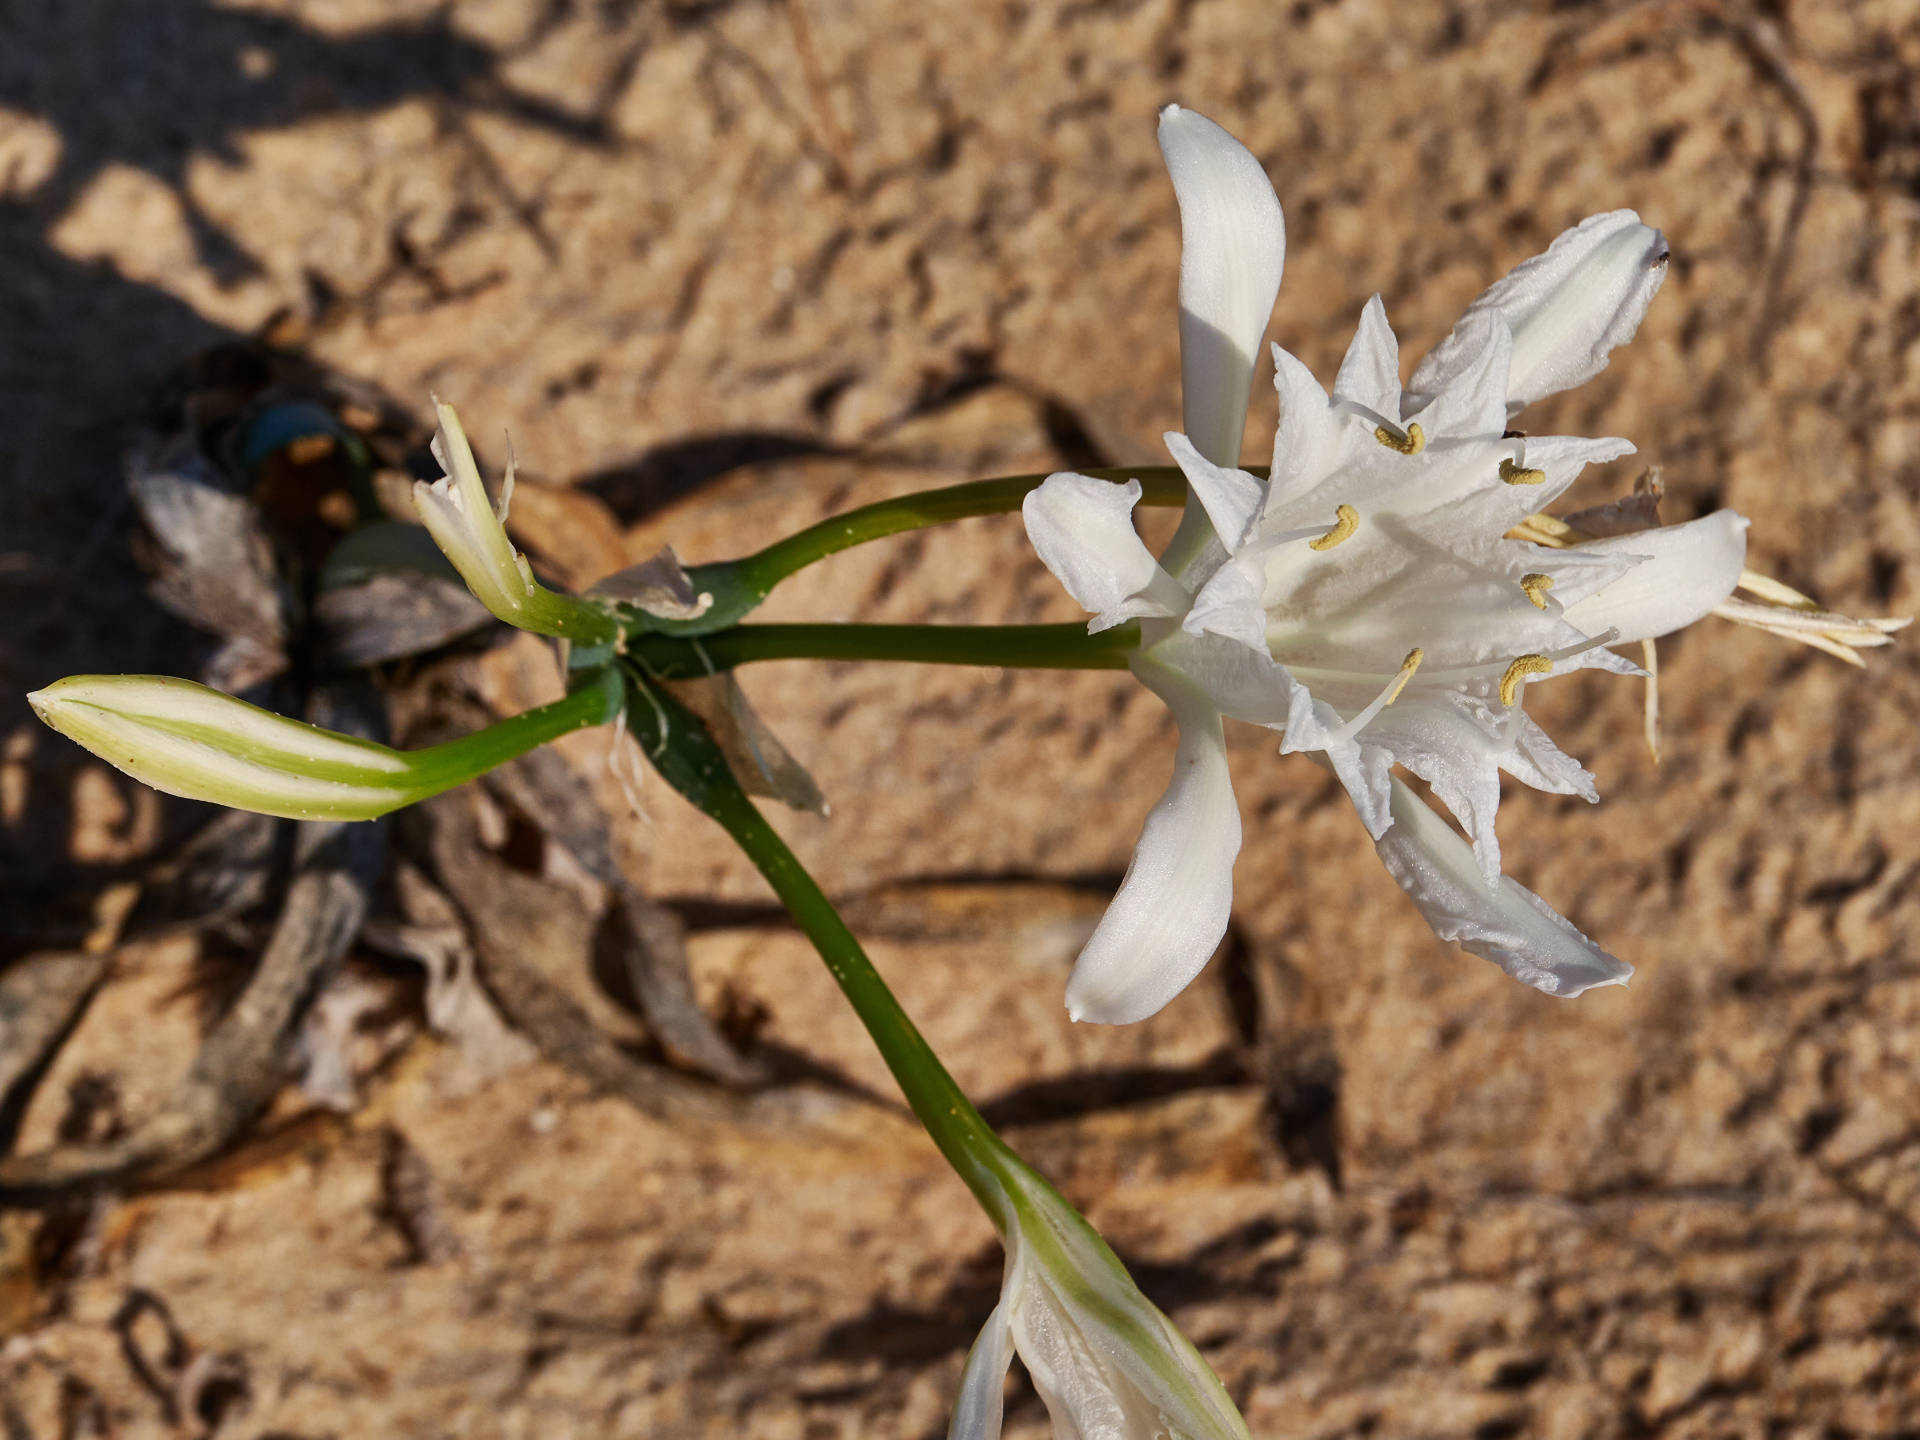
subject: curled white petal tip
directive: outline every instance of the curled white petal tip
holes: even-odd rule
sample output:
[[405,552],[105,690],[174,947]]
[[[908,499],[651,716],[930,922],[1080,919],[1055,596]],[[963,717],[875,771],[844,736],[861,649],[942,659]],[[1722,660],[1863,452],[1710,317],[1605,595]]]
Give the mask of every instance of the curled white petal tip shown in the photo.
[[1171,104],[1160,113],[1159,141],[1176,195],[1182,224],[1182,253],[1179,291],[1184,429],[1202,455],[1222,466],[1238,463],[1255,361],[1281,281],[1285,251],[1284,216],[1270,180],[1252,153],[1225,130],[1199,113]]
[[1514,412],[1540,398],[1584,383],[1607,366],[1610,351],[1631,339],[1667,274],[1669,251],[1664,235],[1629,209],[1592,216],[1558,236],[1545,252],[1521,264],[1485,292],[1466,311],[1459,326],[1416,369],[1408,390],[1426,396],[1445,389],[1466,360],[1460,338],[1465,322],[1490,309],[1502,314],[1513,333],[1514,347],[1508,383],[1508,404]]
[[1180,726],[1173,778],[1148,817],[1122,886],[1077,960],[1065,993],[1068,1012],[1077,1021],[1122,1025],[1150,1017],[1180,993],[1204,967],[1225,934],[1231,910],[1233,864],[1242,839],[1239,815],[1232,791],[1220,715],[1209,700],[1186,679],[1142,661],[1135,672],[1167,702]]
[[1634,968],[1601,949],[1531,891],[1506,877],[1490,884],[1465,841],[1402,781],[1392,781],[1391,811],[1394,823],[1375,844],[1381,859],[1439,937],[1495,963],[1514,978],[1549,995],[1570,999],[1592,989],[1626,983]]
[[1164,443],[1202,505],[1215,532],[1230,552],[1238,550],[1250,535],[1266,496],[1266,488],[1255,477],[1238,468],[1214,463],[1201,454],[1185,435],[1170,431],[1163,434]]
[[1143,492],[1138,480],[1121,484],[1063,471],[1050,477],[1024,497],[1022,512],[1028,536],[1042,561],[1081,606],[1096,617],[1089,628],[1098,631],[1144,615],[1171,616],[1185,608],[1186,594],[1162,568],[1133,527],[1132,512]]

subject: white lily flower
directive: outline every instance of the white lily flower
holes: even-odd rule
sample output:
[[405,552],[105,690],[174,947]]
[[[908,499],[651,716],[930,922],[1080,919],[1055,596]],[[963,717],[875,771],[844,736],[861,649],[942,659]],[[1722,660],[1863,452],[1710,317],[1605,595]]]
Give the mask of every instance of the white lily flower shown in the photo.
[[[1137,618],[1143,638],[1131,668],[1173,708],[1182,736],[1173,781],[1150,817],[1118,896],[1079,957],[1066,994],[1074,1018],[1121,1024],[1155,1013],[1201,970],[1225,931],[1240,833],[1219,723],[1223,715],[1280,731],[1283,752],[1308,751],[1338,773],[1391,872],[1438,931],[1546,993],[1572,996],[1632,973],[1502,873],[1494,823],[1502,770],[1539,789],[1597,799],[1592,778],[1525,715],[1521,702],[1530,681],[1586,667],[1641,673],[1605,646],[1655,637],[1696,621],[1724,602],[1743,573],[1746,520],[1726,510],[1688,524],[1557,550],[1503,537],[1567,488],[1585,465],[1632,453],[1626,440],[1514,436],[1505,422],[1524,403],[1593,375],[1635,328],[1663,274],[1667,249],[1660,234],[1624,210],[1588,220],[1488,290],[1402,391],[1397,344],[1378,296],[1370,301],[1329,396],[1295,356],[1274,347],[1280,420],[1268,482],[1211,457],[1180,433],[1165,438],[1219,542],[1158,563],[1129,524],[1139,489],[1065,473],[1051,477],[1027,499],[1027,531],[1042,559],[1102,628]],[[1422,778],[1468,832],[1472,851],[1412,793],[1389,778],[1396,763]],[[1182,269],[1234,268],[1266,247],[1241,243]],[[1245,324],[1267,319],[1253,284]],[[1207,229],[1185,228],[1186,244],[1214,243]],[[1245,186],[1223,165],[1221,185]]]
[[1016,1350],[1049,1412],[1056,1440],[1249,1440],[1245,1423],[1210,1368],[1181,1332],[1143,1295],[1098,1233],[1036,1175],[1010,1166],[1001,1175],[1009,1190],[1009,1219],[1004,1228],[1007,1257],[1001,1296],[969,1354],[949,1431],[950,1440],[998,1440],[1002,1428],[1005,1378]]

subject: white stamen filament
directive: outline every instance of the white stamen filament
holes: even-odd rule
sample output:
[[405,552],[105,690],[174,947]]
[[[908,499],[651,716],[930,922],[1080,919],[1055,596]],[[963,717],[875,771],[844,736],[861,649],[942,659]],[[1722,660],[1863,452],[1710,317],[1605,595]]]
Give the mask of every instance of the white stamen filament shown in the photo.
[[1361,732],[1382,710],[1396,701],[1424,660],[1424,649],[1415,646],[1407,655],[1398,672],[1370,703],[1334,731],[1329,737],[1329,744],[1342,743]]
[[[1348,682],[1380,683],[1386,672],[1326,668],[1292,663],[1274,644],[1274,635],[1270,632],[1269,645],[1275,657],[1297,679],[1312,688],[1319,684]],[[1490,661],[1461,667],[1428,669],[1419,670],[1422,686],[1437,683],[1451,689],[1461,683],[1500,677],[1510,666],[1510,661]],[[1610,629],[1582,643],[1547,652],[1544,657],[1554,664],[1615,642],[1619,637],[1618,629]],[[1399,677],[1387,676],[1386,683],[1390,685]]]

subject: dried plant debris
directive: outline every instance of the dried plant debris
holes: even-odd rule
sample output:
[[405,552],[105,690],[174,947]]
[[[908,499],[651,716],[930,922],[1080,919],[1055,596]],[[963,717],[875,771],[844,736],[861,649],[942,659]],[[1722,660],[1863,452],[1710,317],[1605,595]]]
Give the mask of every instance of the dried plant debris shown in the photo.
[[220,928],[254,910],[268,898],[278,869],[284,869],[283,843],[290,839],[290,828],[276,818],[244,811],[223,811],[194,832],[174,856],[150,873],[124,923],[127,935],[164,933],[170,930]]
[[176,434],[137,449],[128,462],[128,489],[144,528],[136,549],[151,578],[149,593],[166,609],[199,628],[222,638],[221,648],[202,666],[201,677],[208,684],[235,692],[248,689],[286,670],[292,605],[279,574],[261,513],[248,497],[234,492],[191,436]]
[[436,1265],[459,1258],[465,1251],[458,1235],[447,1219],[441,1189],[426,1159],[401,1131],[390,1126],[384,1131],[381,1169],[382,1215],[393,1224],[407,1246],[410,1264]]
[[116,1186],[171,1174],[218,1151],[267,1105],[286,1077],[286,1055],[303,1011],[357,934],[384,859],[383,825],[306,822],[299,825],[294,872],[270,939],[245,990],[211,1030],[187,1073],[161,1108],[119,1137],[0,1160],[0,1194],[18,1199],[45,1199],[70,1190]]
[[618,866],[604,814],[582,780],[557,753],[544,749],[530,752],[485,778],[486,786],[533,821],[615,897],[614,931],[617,950],[639,1011],[658,1043],[681,1064],[738,1088],[764,1083],[766,1071],[738,1054],[698,1004],[693,991],[683,925],[676,914],[644,896]]
[[427,863],[452,903],[465,915],[482,981],[503,1012],[549,1059],[658,1116],[709,1122],[740,1114],[715,1091],[669,1069],[647,1065],[625,1052],[570,996],[526,957],[539,956],[542,968],[584,973],[589,961],[585,933],[562,922],[576,910],[572,895],[547,881],[513,868],[482,844],[470,798],[457,792],[419,805],[397,817],[406,846],[423,850]]
[[0,1154],[10,1148],[29,1095],[45,1065],[68,1034],[107,971],[103,956],[79,952],[55,952],[29,955],[0,974]]
[[[466,799],[395,831],[413,859],[390,857],[386,824],[320,825],[220,812],[146,873],[113,934],[217,933],[260,957],[239,995],[211,1027],[187,1073],[156,1108],[63,1135],[50,1150],[0,1158],[0,1194],[28,1203],[168,1181],[233,1142],[292,1078],[324,1109],[354,1109],[361,1078],[413,1030],[388,1024],[394,1005],[424,993],[425,1024],[457,1041],[486,1072],[514,1067],[538,1050],[656,1114],[712,1121],[739,1112],[706,1082],[747,1090],[770,1082],[765,1066],[739,1053],[696,1003],[679,918],[642,895],[619,867],[605,819],[587,786],[556,753],[539,750],[490,780],[489,790],[522,824],[568,853],[609,898],[604,940],[657,1053],[631,1053],[524,957],[554,916],[579,916],[577,894],[516,870],[485,847],[471,824],[454,824]],[[452,735],[497,718],[452,668],[419,664],[453,646],[489,646],[502,632],[412,519],[411,478],[431,471],[428,428],[377,393],[265,345],[228,345],[194,358],[164,389],[125,463],[129,497],[140,524],[135,547],[155,602],[210,636],[200,677],[339,730],[386,739],[390,705]],[[0,1140],[10,1141],[39,1079],[112,966],[102,953],[36,953],[0,975]],[[423,992],[340,962],[361,942],[378,958],[425,972]],[[585,943],[555,953],[585,982],[593,971]]]
[[245,1413],[251,1395],[246,1365],[240,1356],[207,1351],[195,1346],[176,1321],[164,1299],[150,1291],[137,1288],[130,1291],[111,1322],[126,1363],[140,1384],[159,1402],[166,1422],[182,1433],[197,1438],[211,1436],[228,1418]]

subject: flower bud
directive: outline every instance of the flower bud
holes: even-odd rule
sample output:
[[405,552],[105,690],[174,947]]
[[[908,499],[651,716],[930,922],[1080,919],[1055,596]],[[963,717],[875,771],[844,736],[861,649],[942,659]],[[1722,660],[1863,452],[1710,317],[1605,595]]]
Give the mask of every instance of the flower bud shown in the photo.
[[299,819],[368,820],[452,787],[566,731],[611,719],[621,704],[620,681],[610,670],[601,680],[558,701],[456,741],[417,751],[403,751],[289,719],[194,682],[169,677],[84,675],[64,678],[27,697],[42,721],[132,777],[163,792],[260,813]]
[[1188,1440],[1247,1440],[1248,1430],[1222,1385],[1188,1339],[1144,1296],[1099,1234],[1041,1178],[1018,1162],[997,1168],[1006,1191],[1008,1214],[1002,1220],[1008,1255],[1001,1297],[969,1354],[948,1440],[996,1440],[1001,1431],[1004,1377],[1016,1349],[1049,1412],[1056,1436],[1184,1437]]
[[415,482],[414,505],[429,532],[476,596],[496,617],[519,628],[596,645],[610,645],[617,631],[612,617],[599,605],[549,591],[536,582],[526,559],[515,550],[503,527],[515,479],[511,462],[504,479],[498,512],[489,497],[469,443],[455,411],[436,397],[434,402],[440,427],[431,447],[445,474],[440,480]]

